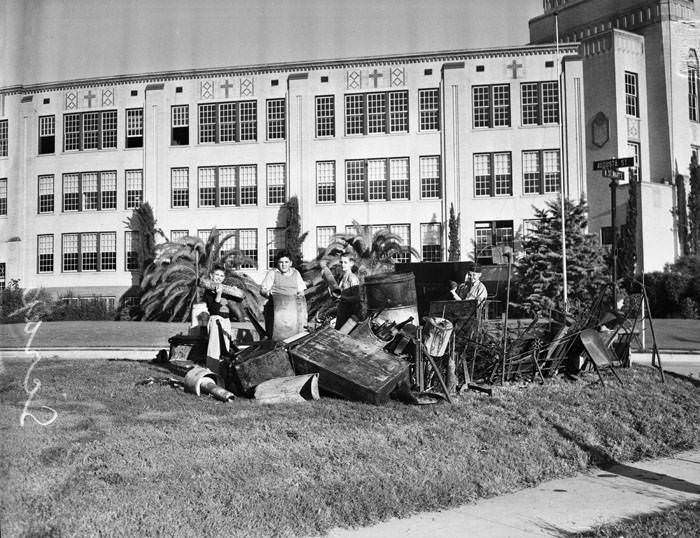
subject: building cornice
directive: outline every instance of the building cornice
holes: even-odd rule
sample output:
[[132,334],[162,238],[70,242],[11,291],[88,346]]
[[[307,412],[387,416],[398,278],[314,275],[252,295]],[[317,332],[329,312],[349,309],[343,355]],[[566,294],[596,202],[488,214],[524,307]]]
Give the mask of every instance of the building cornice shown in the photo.
[[[87,78],[22,85],[16,85],[0,88],[1,94],[23,94],[107,85],[114,85],[132,83],[156,83],[176,80],[258,75],[274,73],[288,74],[329,69],[352,68],[373,65],[409,64],[423,62],[448,62],[505,57],[554,54],[556,50],[555,44],[513,46],[496,48],[456,50],[377,56],[297,62],[290,62],[211,68],[166,71]],[[561,54],[577,55],[579,43],[568,43],[559,47]]]

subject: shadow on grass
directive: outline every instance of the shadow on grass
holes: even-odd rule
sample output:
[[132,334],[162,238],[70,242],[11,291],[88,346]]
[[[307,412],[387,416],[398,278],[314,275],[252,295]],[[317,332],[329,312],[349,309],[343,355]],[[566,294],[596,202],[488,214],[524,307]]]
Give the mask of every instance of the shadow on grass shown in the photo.
[[684,381],[689,382],[695,387],[700,387],[700,380],[690,376],[681,374],[674,372],[664,370],[664,375],[680,380]]
[[642,469],[617,462],[603,450],[586,442],[573,432],[560,425],[552,423],[552,425],[562,437],[574,443],[589,455],[591,462],[602,470],[611,474],[597,475],[603,478],[620,476],[682,492],[694,494],[700,494],[700,485],[664,474]]

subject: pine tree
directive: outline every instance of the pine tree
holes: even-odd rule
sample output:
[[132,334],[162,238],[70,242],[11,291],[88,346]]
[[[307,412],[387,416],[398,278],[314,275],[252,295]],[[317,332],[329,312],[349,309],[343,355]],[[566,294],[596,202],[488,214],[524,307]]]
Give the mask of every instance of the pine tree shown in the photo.
[[[688,213],[686,199],[685,178],[680,174],[676,174],[675,187],[676,185],[677,207],[677,215],[678,237],[681,255],[687,255],[690,249],[689,238]],[[691,165],[691,175],[692,173],[692,163]]]
[[[535,215],[538,220],[535,230],[522,241],[525,254],[515,265],[519,279],[520,306],[532,315],[545,315],[551,307],[563,311],[563,286],[561,232],[561,207],[558,201],[549,201],[545,209],[535,209]],[[565,225],[569,311],[587,307],[609,281],[609,270],[604,257],[604,251],[595,236],[586,233],[587,227],[587,204],[582,200],[577,204],[567,200],[565,204]]]
[[456,215],[455,214],[454,206],[451,202],[450,207],[450,213],[448,225],[448,238],[449,242],[448,257],[448,261],[459,261],[461,257],[461,242],[460,238],[461,218],[461,213]]
[[283,206],[286,210],[285,243],[285,248],[290,254],[293,267],[298,267],[302,261],[302,245],[309,232],[301,233],[301,219],[298,198],[293,195]]
[[628,196],[626,216],[626,223],[619,232],[618,243],[618,254],[617,258],[618,266],[618,278],[633,278],[635,271],[635,267],[637,259],[636,245],[637,215],[638,183],[634,178],[630,177],[628,189]]
[[700,167],[696,155],[692,156],[690,168],[690,192],[688,196],[688,212],[689,236],[688,241],[689,245],[688,254],[695,256],[700,255]]

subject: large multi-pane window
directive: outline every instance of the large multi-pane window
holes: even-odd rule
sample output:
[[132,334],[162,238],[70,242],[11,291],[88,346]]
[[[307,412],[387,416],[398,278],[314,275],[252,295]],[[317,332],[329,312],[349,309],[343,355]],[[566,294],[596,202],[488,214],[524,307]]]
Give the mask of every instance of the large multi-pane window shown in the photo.
[[442,262],[442,227],[440,223],[427,223],[425,224],[421,224],[421,250],[422,260],[425,262]]
[[409,200],[410,183],[408,158],[390,158],[388,159],[363,159],[346,161],[346,201]]
[[225,166],[199,167],[198,172],[198,207],[213,207],[230,206],[257,205],[257,167],[253,165],[240,165],[238,166]]
[[429,131],[438,130],[440,125],[439,91],[436,87],[435,89],[429,89],[419,90],[418,94],[419,104],[419,125],[421,131]]
[[316,191],[317,203],[332,203],[336,202],[336,184],[335,161],[320,161],[316,163]]
[[335,136],[335,114],[334,95],[327,95],[325,96],[317,96],[315,100],[316,107],[316,137],[330,137]]
[[174,105],[171,109],[171,145],[189,145],[189,105],[186,104],[182,105]]
[[257,141],[257,101],[241,101],[210,104],[199,104],[199,143],[211,143]]
[[279,252],[285,248],[285,232],[284,228],[267,228],[267,264],[269,268],[275,267],[275,258]]
[[267,99],[267,140],[281,140],[285,139],[286,126],[285,123],[285,98],[280,98],[276,99]]
[[522,125],[536,125],[555,124],[559,122],[559,90],[557,81],[545,81],[543,82],[530,82],[521,84],[521,103]]
[[144,188],[143,183],[143,175],[142,170],[127,170],[125,173],[125,194],[126,196],[125,209],[134,209],[139,207],[143,201],[143,192]]
[[473,113],[473,126],[476,128],[493,127],[510,127],[511,121],[510,84],[500,84],[498,85],[489,85],[473,86],[472,91]]
[[345,135],[363,135],[377,133],[408,133],[408,91],[397,91],[362,94],[351,94],[345,95]]
[[635,73],[626,71],[624,76],[625,80],[625,92],[626,114],[639,119],[639,98],[638,75]]
[[640,181],[641,177],[640,160],[640,144],[636,142],[632,142],[628,141],[628,152],[630,156],[634,158],[634,166],[629,167],[629,182],[636,182]]
[[143,108],[138,108],[134,109],[126,109],[126,137],[125,148],[138,148],[143,147],[143,135],[144,123]]
[[37,273],[48,273],[53,272],[54,266],[54,238],[53,234],[37,235]]
[[[117,192],[116,175],[115,171],[68,173],[63,175],[63,212],[74,211],[106,210],[116,209]],[[50,180],[44,178],[48,176],[40,176],[40,188],[39,211],[42,212],[42,181],[44,181],[44,207],[48,207],[47,205],[49,194],[47,186],[49,182],[53,183],[52,175]],[[52,191],[50,195],[53,198]]]
[[512,195],[512,177],[511,156],[510,152],[501,152],[497,153],[492,153],[474,154],[474,182],[475,196],[501,196]]
[[257,229],[252,228],[250,229],[224,229],[220,230],[220,238],[225,240],[221,245],[221,259],[225,260],[228,255],[238,251],[244,259],[240,260],[236,264],[243,268],[256,268],[258,263],[257,236]]
[[323,255],[326,249],[331,243],[336,233],[336,226],[320,226],[316,228],[316,237],[317,253],[319,256]]
[[117,148],[117,110],[107,111],[74,113],[64,115],[64,151]]
[[138,257],[139,243],[139,232],[128,230],[125,233],[125,270],[130,271],[134,271],[139,269],[139,261]]
[[266,170],[267,182],[267,201],[268,205],[274,205],[283,204],[286,200],[286,182],[285,163],[276,163],[274,164],[267,164]]
[[38,154],[51,154],[55,152],[55,115],[39,116],[39,129]]
[[494,263],[494,254],[493,247],[508,247],[513,248],[514,243],[513,222],[512,220],[502,221],[479,221],[475,222],[474,246],[475,246],[474,258],[477,264],[482,265],[490,265]]
[[81,233],[62,234],[62,268],[63,272],[86,271],[111,271],[116,270],[116,232],[89,232]]
[[534,150],[530,151],[523,151],[523,194],[541,194],[557,192],[560,190],[560,159],[558,150]]
[[8,189],[7,178],[0,178],[0,216],[3,216],[7,215],[8,205],[7,203],[8,199]]
[[171,207],[176,208],[189,207],[189,168],[171,168]]
[[0,120],[0,157],[8,157],[8,120]]
[[189,230],[171,230],[170,236],[172,242],[176,242],[188,236],[189,236]]
[[440,166],[440,160],[439,156],[424,156],[420,158],[420,174],[421,198],[426,199],[437,199],[441,197]]
[[698,92],[700,69],[696,52],[692,51],[687,65],[688,89],[689,117],[690,120],[696,122],[700,121],[698,97]]
[[38,177],[38,213],[50,213],[54,212],[54,175],[42,175]]

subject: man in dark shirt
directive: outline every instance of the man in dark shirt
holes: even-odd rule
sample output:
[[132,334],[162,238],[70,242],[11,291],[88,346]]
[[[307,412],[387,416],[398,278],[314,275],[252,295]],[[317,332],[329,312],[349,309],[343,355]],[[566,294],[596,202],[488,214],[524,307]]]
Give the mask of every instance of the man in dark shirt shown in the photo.
[[217,361],[219,360],[221,355],[219,327],[216,322],[218,321],[221,327],[227,352],[230,348],[231,338],[231,325],[229,317],[230,313],[226,299],[222,298],[223,290],[223,282],[225,278],[225,272],[223,267],[214,265],[210,277],[214,289],[205,288],[204,299],[210,316],[208,324],[208,339],[207,356]]

